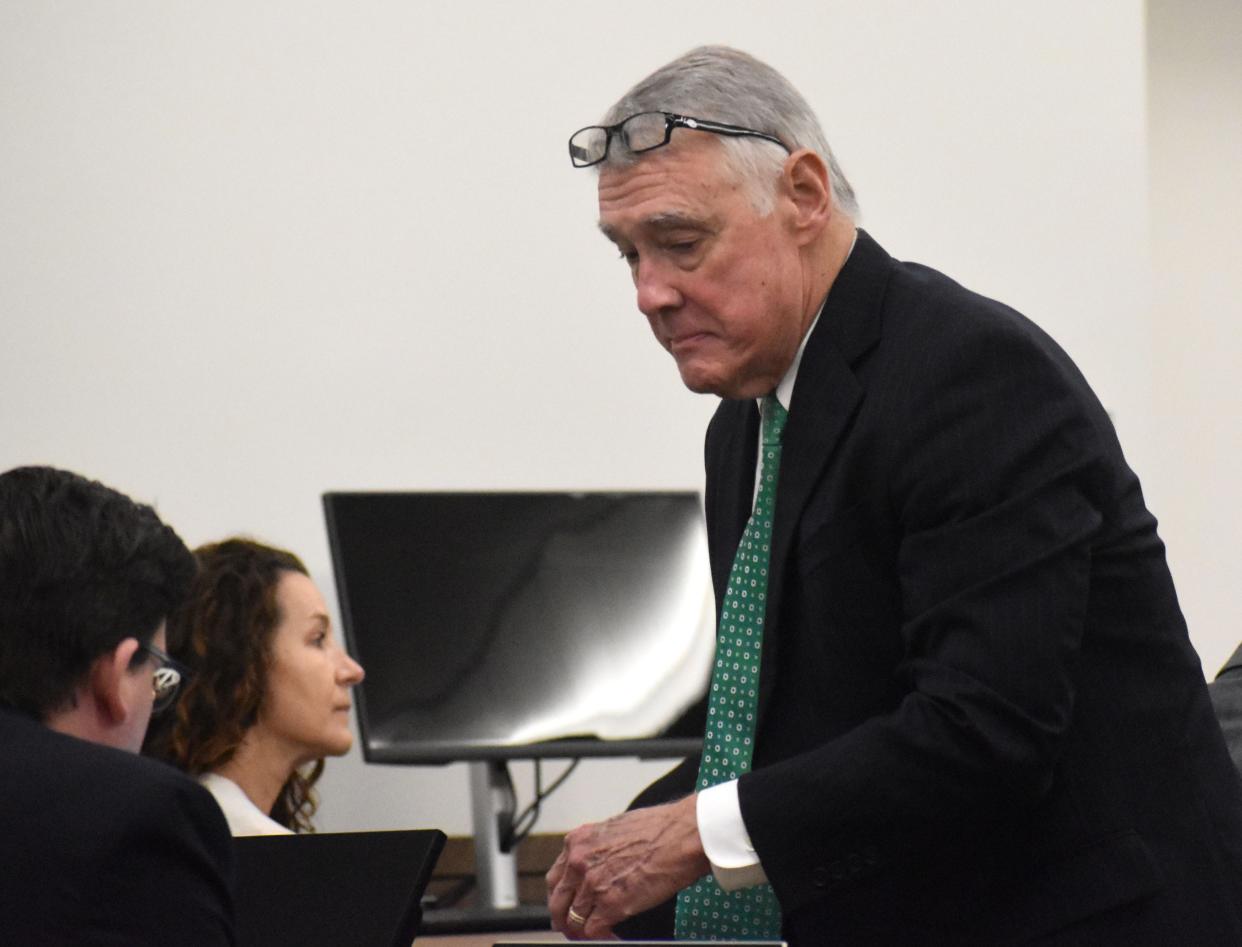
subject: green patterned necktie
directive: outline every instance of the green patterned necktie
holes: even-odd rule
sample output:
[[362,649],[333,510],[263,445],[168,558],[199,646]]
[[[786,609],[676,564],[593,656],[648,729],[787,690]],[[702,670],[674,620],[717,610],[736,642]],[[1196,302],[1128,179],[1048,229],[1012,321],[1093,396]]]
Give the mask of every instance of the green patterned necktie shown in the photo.
[[[781,449],[780,439],[788,414],[772,394],[762,401],[760,484],[754,507],[735,556],[721,612],[705,735],[697,786],[700,790],[738,777],[751,769],[756,717],[763,626],[766,606],[772,525]],[[677,895],[676,939],[771,939],[780,935],[780,910],[771,887],[765,884],[725,893],[710,874]]]

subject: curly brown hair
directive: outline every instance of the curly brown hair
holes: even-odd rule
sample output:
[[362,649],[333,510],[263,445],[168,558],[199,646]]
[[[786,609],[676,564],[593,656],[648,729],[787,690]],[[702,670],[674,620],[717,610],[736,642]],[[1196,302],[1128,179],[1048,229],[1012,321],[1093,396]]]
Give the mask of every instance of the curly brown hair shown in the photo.
[[[255,724],[265,696],[271,661],[273,633],[280,619],[275,590],[284,572],[309,573],[294,553],[238,537],[198,547],[194,553],[200,568],[185,605],[168,618],[167,637],[170,654],[191,669],[191,677],[172,713],[153,721],[143,751],[166,760],[194,776],[217,770],[234,757],[247,730]],[[272,819],[297,833],[314,832],[312,817],[318,805],[313,787],[325,768],[322,758],[301,769],[295,769],[282,788],[270,814]]]

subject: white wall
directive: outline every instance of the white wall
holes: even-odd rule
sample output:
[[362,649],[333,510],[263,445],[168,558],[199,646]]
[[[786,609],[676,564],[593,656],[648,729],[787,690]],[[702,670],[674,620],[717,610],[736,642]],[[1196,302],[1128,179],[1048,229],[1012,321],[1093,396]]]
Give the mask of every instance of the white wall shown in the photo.
[[1150,0],[1148,21],[1152,239],[1155,314],[1153,400],[1160,438],[1149,494],[1162,516],[1162,528],[1184,609],[1209,677],[1214,675],[1242,639],[1242,557],[1242,509],[1237,496],[1242,460],[1242,254],[1238,225],[1242,218],[1242,5],[1235,0]]
[[[626,272],[594,229],[593,176],[569,168],[564,140],[647,71],[699,42],[731,42],[785,70],[817,109],[863,204],[865,226],[894,254],[930,263],[1024,310],[1058,337],[1098,387],[1140,472],[1161,447],[1151,434],[1152,341],[1147,240],[1143,6],[1136,0],[1031,4],[874,2],[499,3],[189,2],[0,2],[0,467],[45,461],[85,472],[156,504],[191,544],[241,530],[300,551],[329,595],[331,575],[318,498],[328,488],[700,488],[701,436],[713,399],[687,394],[635,311]],[[327,767],[321,825],[328,829],[437,825],[455,833],[469,830],[465,771],[363,767],[356,753]],[[590,761],[550,803],[540,829],[563,829],[618,809],[661,765]]]

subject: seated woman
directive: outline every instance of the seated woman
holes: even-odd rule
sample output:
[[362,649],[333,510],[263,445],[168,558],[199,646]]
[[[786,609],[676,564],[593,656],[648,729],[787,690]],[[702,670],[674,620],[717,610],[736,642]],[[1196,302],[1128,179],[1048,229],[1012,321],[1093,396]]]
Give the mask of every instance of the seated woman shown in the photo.
[[336,643],[324,601],[301,561],[291,553],[235,537],[195,550],[200,567],[187,605],[167,622],[170,653],[192,674],[175,708],[153,727],[144,751],[165,759],[198,778],[216,797],[234,835],[276,834],[314,831],[311,821],[317,802],[311,788],[322,773],[325,756],[346,754],[353,741],[349,720],[350,688],[364,679],[363,669]]

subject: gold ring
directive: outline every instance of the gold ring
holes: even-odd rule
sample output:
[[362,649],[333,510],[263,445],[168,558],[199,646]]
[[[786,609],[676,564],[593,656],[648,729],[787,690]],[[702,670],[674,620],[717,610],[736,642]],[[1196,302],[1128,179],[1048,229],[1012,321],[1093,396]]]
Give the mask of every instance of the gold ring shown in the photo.
[[584,926],[586,922],[587,918],[579,913],[571,906],[567,912],[567,917],[569,921],[579,926]]

